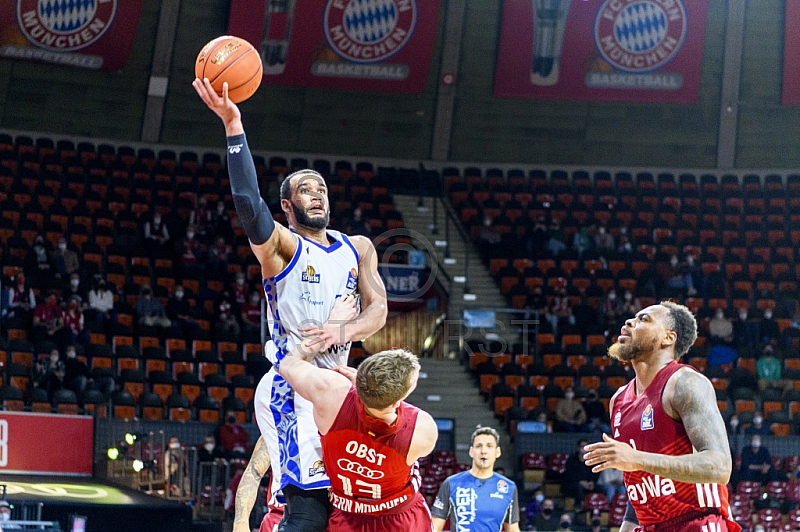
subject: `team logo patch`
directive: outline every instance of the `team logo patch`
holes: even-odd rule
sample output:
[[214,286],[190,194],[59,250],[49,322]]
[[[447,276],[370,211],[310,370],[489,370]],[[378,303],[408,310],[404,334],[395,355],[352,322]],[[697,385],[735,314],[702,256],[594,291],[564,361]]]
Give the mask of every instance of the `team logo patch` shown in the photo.
[[311,264],[307,264],[306,270],[302,274],[301,279],[303,282],[316,283],[320,283],[320,274],[316,272],[315,268]]
[[314,476],[320,474],[325,474],[325,470],[322,460],[317,460],[309,470],[309,477]]
[[349,272],[347,281],[346,285],[346,289],[352,291],[356,289],[358,276],[358,272],[355,268],[351,268],[350,272]]
[[653,408],[649,403],[645,408],[642,414],[641,421],[641,430],[649,430],[654,428],[653,413]]
[[30,43],[45,49],[60,52],[70,52],[84,48],[92,44],[102,37],[114,20],[118,0],[17,0],[17,21],[21,32]]
[[405,46],[411,38],[416,24],[417,10],[416,0],[329,0],[325,8],[323,29],[328,43],[332,50],[343,59],[358,63],[374,63],[382,61],[392,56]]
[[508,484],[505,480],[501,479],[499,481],[498,479],[496,491],[503,494],[507,494],[509,491],[509,486]]
[[614,419],[614,426],[617,427],[620,425],[621,421],[621,412],[619,411],[615,414]]
[[613,67],[619,70],[632,73],[644,73],[658,69],[673,59],[682,46],[687,32],[687,16],[682,0],[606,0],[597,12],[594,28],[595,43],[600,54]]

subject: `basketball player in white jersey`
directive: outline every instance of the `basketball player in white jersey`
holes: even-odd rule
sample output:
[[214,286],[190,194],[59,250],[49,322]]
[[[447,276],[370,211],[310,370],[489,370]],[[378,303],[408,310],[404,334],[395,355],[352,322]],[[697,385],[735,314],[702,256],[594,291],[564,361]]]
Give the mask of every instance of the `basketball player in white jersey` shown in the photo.
[[[371,240],[362,236],[351,237],[327,229],[330,205],[324,178],[314,170],[301,170],[286,177],[281,187],[281,206],[287,218],[288,228],[275,223],[260,195],[255,168],[245,137],[240,111],[229,99],[226,84],[220,98],[207,80],[194,79],[193,86],[206,105],[222,119],[226,130],[228,150],[228,169],[234,202],[240,222],[261,265],[264,289],[269,307],[272,342],[267,345],[267,355],[274,366],[259,383],[254,399],[256,417],[273,466],[273,494],[282,489],[287,505],[280,532],[325,531],[328,521],[328,480],[322,462],[321,445],[310,403],[295,393],[276,371],[284,357],[300,342],[322,354],[314,360],[318,366],[330,368],[347,363],[351,341],[365,339],[383,327],[387,313],[385,288],[378,274],[376,252]],[[360,313],[353,319],[335,323],[327,319],[337,298],[350,293],[359,293],[361,306]]]

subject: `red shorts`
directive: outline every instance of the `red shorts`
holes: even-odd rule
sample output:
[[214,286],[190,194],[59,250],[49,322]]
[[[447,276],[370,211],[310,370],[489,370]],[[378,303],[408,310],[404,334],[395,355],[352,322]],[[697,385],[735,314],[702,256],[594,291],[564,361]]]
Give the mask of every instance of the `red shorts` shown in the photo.
[[734,522],[727,520],[722,516],[715,513],[694,517],[690,514],[659,524],[637,527],[633,532],[737,532],[741,531],[741,527]]
[[278,526],[283,516],[283,509],[278,510],[272,509],[264,516],[260,527],[258,532],[278,532]]
[[415,532],[432,532],[432,526],[431,515],[424,497],[417,493],[414,501],[399,512],[375,516],[351,513],[347,513],[333,507],[327,530],[329,532],[385,532],[392,531]]

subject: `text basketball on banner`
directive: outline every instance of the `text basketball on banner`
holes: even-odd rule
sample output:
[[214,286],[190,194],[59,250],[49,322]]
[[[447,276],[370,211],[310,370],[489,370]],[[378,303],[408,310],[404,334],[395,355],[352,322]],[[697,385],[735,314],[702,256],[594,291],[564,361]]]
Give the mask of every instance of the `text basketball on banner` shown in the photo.
[[273,84],[389,92],[420,93],[424,88],[435,43],[439,12],[439,0],[298,0],[289,2],[272,0],[232,0],[228,33],[247,39],[258,49],[262,58],[265,84]]
[[142,0],[6,0],[0,3],[0,58],[31,60],[103,70],[119,70],[125,65],[133,45],[142,7]]
[[[93,462],[93,419],[88,416],[56,415],[2,411],[0,415],[0,473],[91,475]],[[69,442],[65,445],[60,445],[56,442]]]
[[785,25],[783,82],[782,101],[783,105],[800,105],[800,0],[786,0]]
[[495,95],[501,97],[593,101],[616,101],[666,103],[696,103],[698,95],[708,0],[504,0],[495,83]]

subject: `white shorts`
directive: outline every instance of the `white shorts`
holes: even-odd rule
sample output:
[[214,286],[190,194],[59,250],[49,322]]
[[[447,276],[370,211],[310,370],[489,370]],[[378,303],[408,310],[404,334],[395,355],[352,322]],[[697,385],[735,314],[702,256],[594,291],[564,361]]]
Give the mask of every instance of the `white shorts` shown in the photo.
[[313,407],[311,403],[295,393],[288,384],[273,368],[261,380],[255,392],[254,401],[256,419],[269,454],[272,467],[272,493],[275,494],[289,484],[305,489],[328,488],[330,484],[322,462],[322,451],[320,437],[313,416]]

